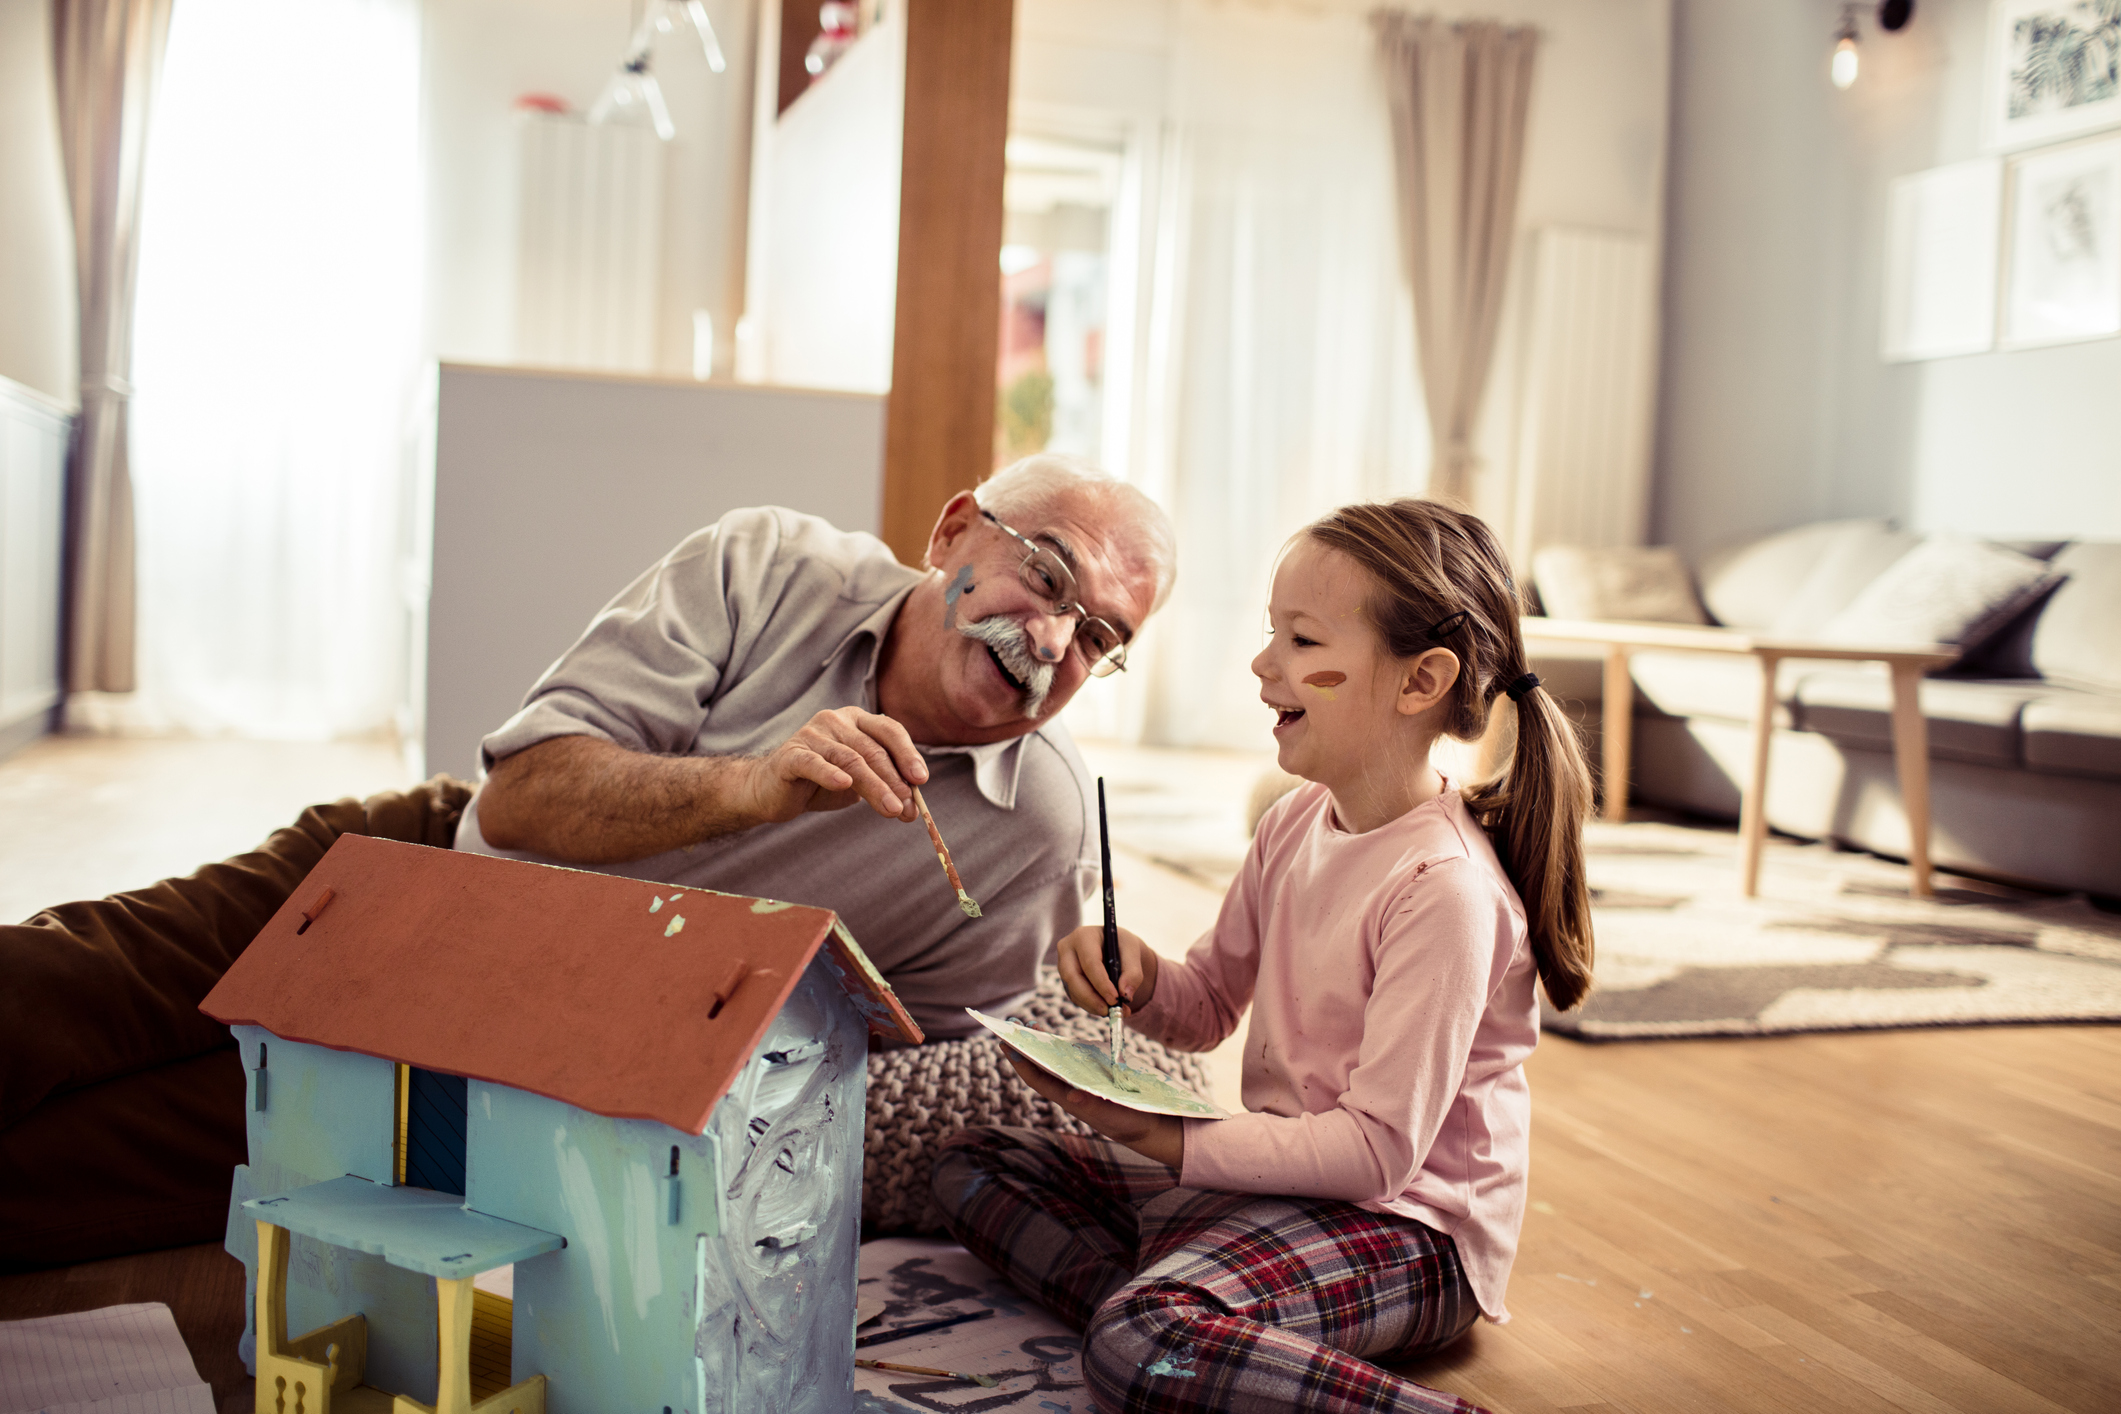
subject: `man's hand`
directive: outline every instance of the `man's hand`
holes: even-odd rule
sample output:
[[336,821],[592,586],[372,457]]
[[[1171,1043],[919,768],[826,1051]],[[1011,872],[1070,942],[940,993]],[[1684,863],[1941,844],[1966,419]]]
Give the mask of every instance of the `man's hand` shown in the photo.
[[572,735],[548,739],[497,762],[476,797],[479,830],[488,844],[588,867],[641,859],[816,810],[838,809],[863,799],[888,819],[914,821],[911,788],[928,780],[928,770],[902,726],[889,718],[850,707],[817,714],[789,740],[762,757],[661,756],[634,751],[598,737]]
[[906,730],[892,718],[851,706],[817,713],[794,736],[753,764],[749,809],[759,823],[781,822],[808,811],[830,811],[865,800],[878,814],[910,823],[918,817],[912,801],[912,787],[927,782],[928,770]]
[[1019,1076],[1030,1087],[1097,1132],[1157,1162],[1182,1170],[1184,1153],[1184,1125],[1178,1117],[1143,1113],[1075,1088],[1010,1050],[1007,1056]]
[[1117,930],[1123,967],[1116,990],[1103,962],[1103,929],[1096,925],[1084,925],[1065,936],[1057,942],[1058,970],[1071,999],[1081,1008],[1103,1017],[1115,1003],[1125,1003],[1131,1013],[1148,1005],[1155,991],[1158,968],[1158,955],[1137,936],[1123,928]]

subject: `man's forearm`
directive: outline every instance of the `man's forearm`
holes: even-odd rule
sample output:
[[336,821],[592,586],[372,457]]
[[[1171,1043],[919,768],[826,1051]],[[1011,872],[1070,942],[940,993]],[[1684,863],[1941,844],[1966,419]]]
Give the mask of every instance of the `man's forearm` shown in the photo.
[[747,786],[756,763],[744,758],[659,756],[629,750],[599,738],[575,735],[549,739],[498,762],[478,794],[479,832],[496,848],[530,852],[572,864],[601,865],[640,859],[764,823],[748,806]]

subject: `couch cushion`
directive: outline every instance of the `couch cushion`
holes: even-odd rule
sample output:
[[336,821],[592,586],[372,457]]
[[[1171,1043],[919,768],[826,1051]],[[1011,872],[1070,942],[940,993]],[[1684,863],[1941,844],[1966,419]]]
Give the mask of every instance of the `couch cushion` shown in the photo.
[[189,1058],[52,1096],[0,1133],[0,1268],[87,1261],[125,1253],[221,1239],[227,1229],[231,1171],[246,1160],[245,1078],[237,1048],[231,1043]]
[[1853,524],[1829,544],[1819,560],[1786,598],[1767,627],[1778,636],[1803,638],[1814,636],[1875,580],[1917,546],[1921,537],[1876,521]]
[[1824,641],[1857,644],[1945,644],[1973,650],[1981,645],[2057,584],[2062,574],[2039,560],[2007,548],[1958,535],[1938,535],[1927,538],[1884,570],[1846,606],[1817,630]]
[[[1807,577],[1838,544],[1852,539],[1867,540],[1890,532],[1888,523],[1879,518],[1814,523],[1787,530],[1710,555],[1701,565],[1701,598],[1717,622],[1734,627],[1765,629],[1773,625]],[[1847,601],[1845,597],[1820,617],[1820,622]]]
[[2031,654],[2033,665],[2043,676],[2073,685],[2121,691],[2121,541],[2075,543],[2057,554],[2050,564],[2069,576],[2043,608],[2034,632]]
[[2107,693],[2050,691],[2025,704],[2022,720],[2025,763],[2036,771],[2121,778],[2121,696]]
[[[2022,762],[2020,715],[2026,704],[2047,690],[2036,680],[2017,679],[1993,680],[1948,677],[1923,679],[1919,695],[1932,755],[1980,764],[2016,767]],[[1892,750],[1890,673],[1881,663],[1812,670],[1796,685],[1797,725],[1851,745],[1884,751]]]
[[[1680,717],[1702,716],[1743,723],[1751,721],[1760,695],[1759,661],[1749,655],[1648,651],[1631,655],[1631,671],[1637,688],[1637,710],[1647,706],[1653,714]],[[1778,666],[1776,726],[1793,726],[1789,705],[1806,666],[1786,661]]]
[[1542,606],[1553,617],[1573,619],[1655,621],[1699,624],[1707,622],[1685,563],[1673,547],[1596,547],[1557,545],[1541,548],[1534,556],[1534,577]]

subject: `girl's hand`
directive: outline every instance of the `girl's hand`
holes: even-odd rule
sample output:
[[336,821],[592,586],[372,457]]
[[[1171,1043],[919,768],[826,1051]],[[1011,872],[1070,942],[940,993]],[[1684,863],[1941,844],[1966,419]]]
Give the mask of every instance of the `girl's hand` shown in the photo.
[[1184,1124],[1178,1117],[1146,1114],[1075,1088],[1009,1050],[1009,1061],[1026,1084],[1099,1133],[1154,1161],[1182,1170],[1184,1150]]
[[1123,967],[1117,990],[1113,986],[1103,962],[1103,932],[1100,926],[1086,925],[1063,937],[1057,944],[1059,973],[1072,1001],[1085,1010],[1102,1017],[1114,1004],[1125,1003],[1132,1012],[1147,1006],[1153,996],[1157,977],[1157,956],[1138,936],[1121,927],[1118,931]]

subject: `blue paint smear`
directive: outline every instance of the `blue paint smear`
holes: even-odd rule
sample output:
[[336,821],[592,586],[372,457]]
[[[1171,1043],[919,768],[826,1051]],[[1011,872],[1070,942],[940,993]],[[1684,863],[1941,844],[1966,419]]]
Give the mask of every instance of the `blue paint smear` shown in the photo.
[[955,629],[957,615],[956,606],[958,598],[963,594],[971,592],[975,587],[972,581],[972,567],[968,564],[961,567],[950,586],[945,590],[946,606],[945,628]]
[[1174,1365],[1169,1357],[1163,1357],[1153,1364],[1139,1366],[1151,1375],[1165,1375],[1181,1378],[1195,1378],[1197,1373],[1189,1368],[1182,1369]]

